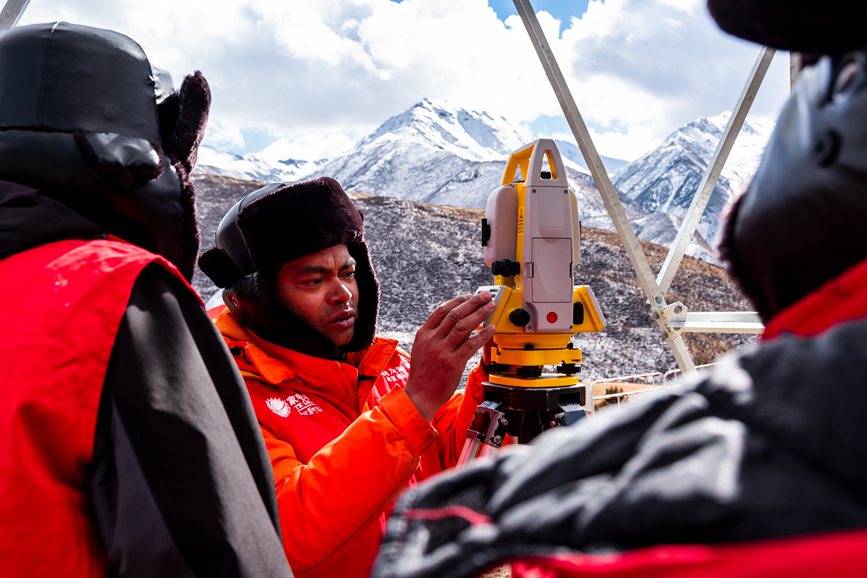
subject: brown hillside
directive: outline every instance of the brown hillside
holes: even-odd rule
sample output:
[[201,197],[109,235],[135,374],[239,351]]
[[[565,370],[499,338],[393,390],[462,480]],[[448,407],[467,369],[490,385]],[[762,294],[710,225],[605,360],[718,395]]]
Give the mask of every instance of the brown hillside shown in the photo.
[[[356,202],[364,213],[368,242],[381,287],[380,330],[395,336],[410,348],[413,333],[437,304],[459,293],[474,291],[478,286],[490,284],[493,278],[482,261],[479,223],[484,211],[480,209],[464,209],[417,203],[388,197],[358,196]],[[606,330],[598,334],[584,334],[575,339],[584,354],[584,381],[648,371],[666,371],[676,366],[655,323],[650,319],[648,306],[636,283],[633,270],[615,232],[587,228],[583,232],[581,264],[576,275],[576,283],[589,285],[594,291],[608,323]],[[746,310],[748,306],[720,268],[699,260],[686,257],[668,295],[669,302],[680,299],[691,311]],[[211,176],[195,176],[204,249],[212,246],[214,232],[224,212],[246,193],[258,188],[262,184]],[[710,362],[725,350],[753,341],[753,337],[732,335],[686,335],[687,340],[697,364]],[[667,252],[666,248],[644,242],[643,247],[654,270],[658,270]],[[198,271],[193,283],[206,300],[216,288]]]

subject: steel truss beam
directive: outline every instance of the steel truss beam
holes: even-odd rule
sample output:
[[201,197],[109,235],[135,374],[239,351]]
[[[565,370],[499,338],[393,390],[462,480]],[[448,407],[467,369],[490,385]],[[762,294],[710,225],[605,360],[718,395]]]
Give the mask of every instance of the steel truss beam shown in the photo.
[[0,13],[0,31],[10,29],[17,23],[30,1],[31,0],[7,0]]
[[529,0],[514,0],[515,5],[585,160],[636,274],[639,285],[647,298],[651,312],[672,352],[679,369],[684,373],[696,369],[682,336],[683,332],[760,333],[763,327],[755,312],[689,312],[683,303],[666,303],[665,295],[681,263],[687,247],[693,236],[726,160],[768,68],[775,51],[765,47],[759,55],[715,153],[714,157],[698,189],[657,278],[653,274],[644,252],[613,186],[542,30]]

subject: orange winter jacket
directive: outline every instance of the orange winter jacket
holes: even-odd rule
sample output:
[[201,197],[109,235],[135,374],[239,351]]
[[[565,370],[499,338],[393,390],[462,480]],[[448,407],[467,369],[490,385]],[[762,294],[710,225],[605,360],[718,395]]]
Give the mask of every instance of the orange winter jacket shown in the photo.
[[471,372],[464,393],[456,393],[428,424],[403,390],[409,373],[409,356],[392,340],[377,337],[367,349],[351,354],[345,363],[306,355],[268,342],[240,326],[227,309],[218,316],[217,323],[244,377],[272,463],[286,555],[296,577],[327,576],[345,578],[368,576],[383,535],[386,519],[398,495],[408,487],[455,464],[466,439],[466,432],[477,406],[483,401],[482,381],[487,378],[479,366]]

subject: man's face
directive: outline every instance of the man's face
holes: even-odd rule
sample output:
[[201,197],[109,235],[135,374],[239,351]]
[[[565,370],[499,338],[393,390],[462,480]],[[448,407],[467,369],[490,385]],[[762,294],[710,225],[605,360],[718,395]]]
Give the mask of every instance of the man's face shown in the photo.
[[280,267],[276,279],[276,295],[281,302],[310,326],[329,339],[337,346],[344,346],[353,338],[359,298],[355,272],[356,262],[350,255],[345,244],[338,244],[310,255],[293,260]]

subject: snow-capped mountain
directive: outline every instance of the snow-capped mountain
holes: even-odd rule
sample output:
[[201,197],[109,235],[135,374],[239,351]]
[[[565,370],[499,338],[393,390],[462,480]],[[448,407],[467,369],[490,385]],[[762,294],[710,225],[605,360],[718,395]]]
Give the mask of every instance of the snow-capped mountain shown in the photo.
[[[501,183],[508,154],[538,138],[519,129],[504,118],[425,99],[387,121],[356,144],[351,153],[315,161],[286,160],[274,165],[255,155],[236,156],[202,146],[196,172],[264,182],[292,182],[326,174],[335,178],[351,193],[398,198],[434,204],[474,208],[484,207],[489,193]],[[673,132],[658,148],[631,163],[603,156],[606,169],[615,175],[611,177],[639,237],[669,247],[714,152],[730,116],[727,112],[712,118],[698,119]],[[714,244],[724,208],[755,169],[773,126],[748,120],[740,132],[701,221],[696,238],[688,253],[714,262]],[[579,148],[573,143],[557,141],[572,189],[576,192],[583,225],[610,229],[614,228],[592,179],[586,169]]]
[[[614,177],[613,182],[622,199],[632,201],[648,215],[638,219],[635,224],[639,236],[663,245],[670,245],[700,183],[704,176],[730,117],[730,113],[726,112],[714,117],[698,119],[673,132],[659,147],[628,165]],[[749,120],[744,123],[721,173],[698,227],[696,243],[714,246],[723,212],[734,196],[739,193],[748,178],[754,173],[773,128],[773,124]]]
[[377,130],[360,141],[352,152],[328,161],[317,170],[335,177],[349,191],[459,207],[484,207],[488,193],[501,182],[504,164],[511,152],[533,141],[533,136],[517,129],[502,117],[496,118],[484,112],[467,111],[444,102],[435,102],[425,99],[403,112],[386,120]]
[[255,154],[250,154],[242,156],[218,150],[204,144],[198,150],[198,158],[196,168],[196,172],[200,174],[208,174],[244,180],[263,182],[293,182],[299,180],[299,176],[311,173],[321,161],[286,160],[275,163],[264,159]]
[[[270,163],[254,154],[240,156],[205,147],[200,149],[196,173],[267,182],[291,182],[319,175],[334,176],[348,192],[403,198],[410,200],[462,207],[483,207],[490,191],[500,184],[507,159],[513,151],[531,142],[537,138],[501,117],[455,107],[445,102],[434,102],[424,99],[402,113],[388,119],[372,133],[358,142],[350,153],[316,161],[284,161],[278,164]],[[577,145],[558,141],[570,181],[578,194],[588,218],[605,218],[604,207],[595,191]],[[604,159],[608,166],[619,166],[623,161]]]
[[493,117],[486,112],[476,112],[454,107],[445,102],[434,103],[428,99],[424,99],[407,110],[386,120],[378,129],[358,143],[358,147],[363,149],[372,144],[389,142],[416,143],[468,160],[481,162],[501,160],[508,157],[511,152],[533,140],[531,135],[517,129],[503,117]]
[[[419,202],[462,207],[484,207],[489,193],[501,184],[506,161],[512,152],[534,141],[536,137],[517,129],[504,118],[455,107],[445,102],[435,102],[425,99],[404,112],[389,119],[374,132],[359,142],[352,152],[327,161],[316,168],[316,173],[334,176],[349,192],[401,198]],[[604,206],[587,171],[561,153],[568,178],[578,196],[583,219],[607,219]]]

